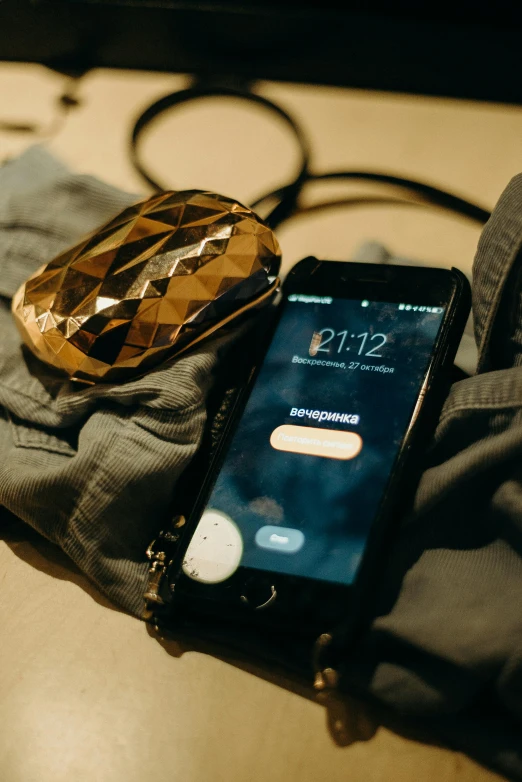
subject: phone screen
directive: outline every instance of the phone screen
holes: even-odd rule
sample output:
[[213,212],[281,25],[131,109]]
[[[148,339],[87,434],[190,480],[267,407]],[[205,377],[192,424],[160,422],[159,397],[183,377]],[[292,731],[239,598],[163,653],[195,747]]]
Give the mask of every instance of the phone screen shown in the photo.
[[444,307],[404,303],[347,299],[294,293],[286,296],[282,314],[251,393],[225,455],[218,476],[182,565],[186,576],[203,583],[222,583],[241,567],[347,585],[354,582],[370,529],[420,393],[444,314]]

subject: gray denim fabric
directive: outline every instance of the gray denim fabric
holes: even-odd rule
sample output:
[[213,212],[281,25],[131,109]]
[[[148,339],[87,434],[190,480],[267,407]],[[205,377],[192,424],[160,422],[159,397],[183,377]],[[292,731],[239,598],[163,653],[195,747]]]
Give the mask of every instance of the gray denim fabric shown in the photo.
[[[63,549],[106,595],[132,614],[141,615],[148,566],[144,560],[145,549],[164,523],[178,478],[194,456],[201,439],[206,418],[205,399],[220,349],[229,338],[212,340],[190,354],[139,379],[122,385],[104,384],[82,390],[48,370],[22,346],[7,303],[4,298],[0,305],[0,503]],[[88,176],[75,175],[40,147],[35,147],[0,168],[0,295],[11,296],[22,281],[38,267],[138,199]]]
[[454,384],[445,404],[415,500],[415,513],[404,523],[400,537],[390,556],[372,631],[346,669],[350,680],[400,711],[427,719],[449,742],[517,779],[522,779],[522,254],[522,174],[509,183],[483,232],[473,266],[473,308],[479,357],[477,375]]

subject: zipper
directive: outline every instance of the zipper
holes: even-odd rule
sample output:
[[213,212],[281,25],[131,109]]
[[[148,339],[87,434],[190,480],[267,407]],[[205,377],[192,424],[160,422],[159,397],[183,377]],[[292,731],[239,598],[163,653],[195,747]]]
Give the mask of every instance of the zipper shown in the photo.
[[336,690],[339,682],[339,674],[337,670],[326,663],[325,657],[334,639],[332,633],[322,633],[316,640],[313,649],[313,658],[314,680],[313,687],[318,692],[324,692],[330,690]]
[[147,590],[144,595],[144,599],[146,603],[153,603],[159,605],[163,605],[164,601],[160,594],[160,590],[166,570],[166,553],[162,551],[156,551],[157,540],[155,539],[148,548],[146,554],[151,564],[149,569]]
[[[331,665],[336,660],[340,660],[338,636],[331,633],[323,633],[316,639],[313,649],[313,661],[315,676],[313,685],[316,692],[316,700],[327,710],[329,729],[333,739],[338,746],[347,746],[353,742],[353,728],[350,708],[345,699],[339,690],[340,675],[338,670]],[[333,644],[337,650],[332,649]]]
[[146,551],[146,556],[150,563],[148,574],[147,586],[144,595],[145,606],[142,619],[148,620],[152,619],[156,608],[165,604],[165,600],[163,596],[163,585],[166,572],[172,561],[175,550],[181,537],[182,529],[186,522],[185,517],[180,515],[173,518],[171,523],[173,530],[161,531],[158,536],[151,542]]

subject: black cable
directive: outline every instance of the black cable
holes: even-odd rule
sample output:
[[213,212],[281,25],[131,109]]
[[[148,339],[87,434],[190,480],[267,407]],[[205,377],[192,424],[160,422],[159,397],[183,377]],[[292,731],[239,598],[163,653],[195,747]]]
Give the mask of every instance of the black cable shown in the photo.
[[[320,174],[309,174],[302,187],[309,183],[332,180],[369,181],[406,189],[420,196],[427,204],[447,210],[477,222],[482,225],[486,223],[491,214],[488,210],[457,195],[432,185],[419,181],[380,172],[348,171],[336,171]],[[279,201],[278,206],[264,219],[274,228],[278,227],[287,220],[299,214],[300,210],[296,201],[294,208],[289,210],[286,206],[278,212],[281,202],[285,200],[284,189],[279,189],[266,194],[260,198],[252,205],[252,209],[259,209],[265,202],[275,200]],[[329,202],[324,202],[325,206],[329,206]],[[316,208],[322,207],[320,202]],[[286,215],[281,219],[280,214]],[[404,203],[404,198],[399,202]],[[418,201],[412,200],[417,205]]]
[[417,201],[410,198],[401,198],[397,196],[375,195],[358,195],[332,199],[305,206],[294,212],[291,217],[297,219],[302,219],[321,211],[332,209],[347,208],[358,208],[372,206],[400,206],[420,208],[430,206],[427,202]]
[[[154,119],[167,110],[193,100],[209,97],[232,97],[254,103],[273,112],[282,119],[291,130],[297,142],[300,153],[300,167],[296,176],[291,182],[265,194],[253,202],[252,208],[258,210],[265,204],[276,201],[275,205],[264,218],[269,227],[276,228],[300,212],[299,198],[306,184],[324,181],[369,181],[400,188],[421,197],[426,204],[453,212],[483,225],[491,217],[488,210],[457,195],[430,184],[389,173],[366,171],[337,171],[314,174],[309,170],[310,150],[307,138],[298,123],[281,107],[269,100],[249,91],[230,87],[196,85],[187,89],[166,95],[148,107],[137,119],[131,132],[131,160],[136,169],[146,182],[157,191],[171,189],[150,175],[140,160],[139,145],[144,130]],[[396,201],[403,204],[409,199],[404,197]],[[414,203],[419,203],[415,199],[409,198]],[[322,208],[320,203],[315,208]],[[325,202],[325,208],[330,202]]]
[[304,182],[308,177],[310,154],[308,141],[299,125],[288,113],[275,103],[252,92],[231,87],[197,85],[167,95],[150,105],[137,119],[132,129],[130,154],[132,163],[141,176],[154,190],[161,191],[172,189],[159,181],[149,173],[141,161],[139,154],[139,144],[145,129],[154,119],[167,110],[188,102],[208,97],[230,97],[254,103],[276,114],[291,130],[297,142],[300,153],[300,165],[296,178],[276,191],[280,194],[272,215],[278,224],[288,218],[289,214],[294,210]]

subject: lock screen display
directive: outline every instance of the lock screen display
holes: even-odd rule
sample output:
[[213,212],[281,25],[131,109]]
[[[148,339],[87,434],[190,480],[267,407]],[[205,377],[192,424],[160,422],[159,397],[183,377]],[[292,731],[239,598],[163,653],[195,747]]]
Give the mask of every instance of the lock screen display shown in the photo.
[[384,490],[418,398],[444,314],[443,307],[394,302],[343,299],[294,293],[287,296],[279,323],[250,396],[231,441],[203,515],[184,558],[183,571],[197,582],[214,583],[226,581],[240,566],[348,585],[353,582]]

